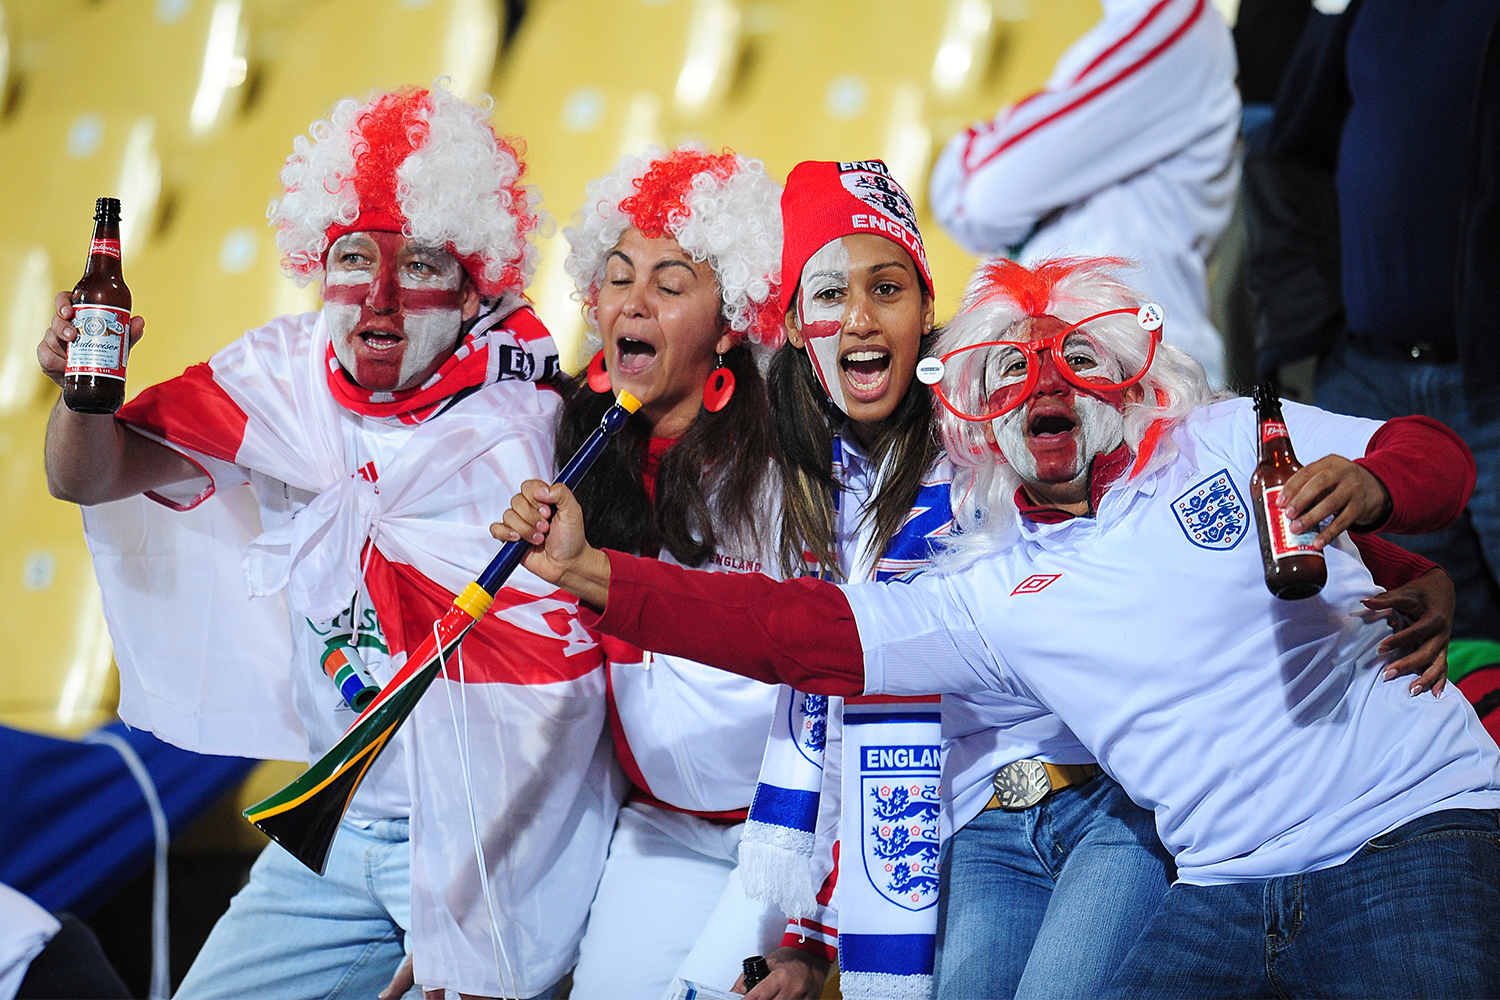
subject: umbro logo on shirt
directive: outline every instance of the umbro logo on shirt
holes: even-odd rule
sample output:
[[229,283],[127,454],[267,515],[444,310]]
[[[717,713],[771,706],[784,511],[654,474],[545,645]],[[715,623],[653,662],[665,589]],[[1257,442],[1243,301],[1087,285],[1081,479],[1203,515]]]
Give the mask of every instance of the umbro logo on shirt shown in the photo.
[[1034,574],[1024,580],[1011,592],[1011,596],[1038,592],[1060,578],[1061,574]]

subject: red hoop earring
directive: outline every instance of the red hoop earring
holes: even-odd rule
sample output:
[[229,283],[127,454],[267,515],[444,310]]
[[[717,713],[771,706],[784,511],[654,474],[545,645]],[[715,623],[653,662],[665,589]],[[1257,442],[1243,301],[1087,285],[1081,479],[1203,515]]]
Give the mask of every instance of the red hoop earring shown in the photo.
[[605,352],[601,349],[589,363],[587,370],[587,384],[592,391],[602,394],[611,392],[612,388],[610,375],[604,365]]
[[703,402],[704,408],[710,412],[716,413],[724,409],[732,399],[735,389],[735,377],[732,371],[723,365],[722,355],[719,355],[717,366],[710,375],[704,387]]

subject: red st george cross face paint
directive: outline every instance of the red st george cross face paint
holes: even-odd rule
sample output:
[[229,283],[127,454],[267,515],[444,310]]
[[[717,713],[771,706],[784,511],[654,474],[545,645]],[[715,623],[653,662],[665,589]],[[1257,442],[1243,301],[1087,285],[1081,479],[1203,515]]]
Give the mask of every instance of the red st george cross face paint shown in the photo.
[[444,249],[420,246],[400,233],[355,231],[339,238],[330,249],[323,283],[324,313],[335,355],[351,378],[364,389],[383,391],[403,390],[421,385],[446,360],[456,346],[462,321],[477,311],[478,295],[456,259]]

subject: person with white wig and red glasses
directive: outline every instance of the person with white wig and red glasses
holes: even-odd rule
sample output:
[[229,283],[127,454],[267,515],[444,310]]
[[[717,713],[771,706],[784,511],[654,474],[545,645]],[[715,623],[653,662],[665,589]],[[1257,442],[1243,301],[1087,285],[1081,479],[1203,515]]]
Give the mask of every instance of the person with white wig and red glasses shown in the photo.
[[[528,476],[550,476],[556,391],[533,382],[557,371],[553,341],[521,295],[538,257],[527,237],[539,221],[515,145],[495,134],[487,110],[434,87],[342,100],[295,145],[270,214],[286,269],[304,283],[319,278],[323,309],[256,328],[181,376],[143,390],[114,417],[54,410],[45,454],[52,493],[81,505],[121,674],[121,717],[191,750],[277,759],[317,759],[339,739],[357,715],[327,661],[360,666],[368,687],[387,682],[495,548],[486,530],[495,502]],[[375,996],[412,949],[417,983],[467,994],[530,997],[548,992],[572,964],[617,807],[611,784],[600,653],[567,594],[518,572],[352,795],[321,877],[277,845],[267,846],[181,984],[180,998]],[[61,382],[72,313],[65,293],[38,353],[45,372]]]
[[[731,576],[776,571],[775,495],[767,396],[756,351],[781,338],[777,280],[781,250],[780,188],[757,159],[685,146],[624,157],[611,172],[589,185],[583,208],[566,232],[571,249],[565,264],[583,301],[594,358],[568,392],[560,416],[556,453],[563,458],[582,442],[621,389],[643,404],[598,460],[578,492],[591,533],[616,547],[671,564],[702,567]],[[781,938],[783,919],[774,907],[748,898],[739,873],[739,846],[776,697],[776,688],[644,647],[604,640],[614,750],[629,783],[574,974],[572,997],[659,1000],[676,977],[726,990],[746,957],[770,951]]]
[[[1473,459],[1451,430],[1422,417],[1370,422],[1287,403],[1285,421],[1305,466],[1284,487],[1286,514],[1327,558],[1328,583],[1314,598],[1280,601],[1266,590],[1247,503],[1261,439],[1249,401],[1215,398],[1197,363],[1160,340],[1160,311],[1111,275],[1115,261],[1048,261],[1031,270],[1005,261],[978,292],[1005,284],[994,324],[953,325],[926,370],[945,405],[940,421],[957,482],[968,479],[949,565],[906,582],[835,585],[820,580],[716,579],[589,546],[572,495],[536,482],[515,498],[500,533],[534,541],[527,565],[602,611],[599,631],[819,694],[1011,693],[1049,707],[1137,803],[1154,810],[1159,837],[1175,858],[1178,876],[1109,987],[1113,996],[1493,995],[1500,991],[1500,961],[1487,932],[1500,914],[1500,755],[1464,699],[1419,694],[1389,680],[1392,644],[1405,641],[1378,612],[1390,607],[1345,530],[1417,532],[1447,524],[1461,510],[1474,483]],[[1212,489],[1223,531],[1199,531],[1198,491]],[[715,647],[703,637],[733,620],[738,642]]]

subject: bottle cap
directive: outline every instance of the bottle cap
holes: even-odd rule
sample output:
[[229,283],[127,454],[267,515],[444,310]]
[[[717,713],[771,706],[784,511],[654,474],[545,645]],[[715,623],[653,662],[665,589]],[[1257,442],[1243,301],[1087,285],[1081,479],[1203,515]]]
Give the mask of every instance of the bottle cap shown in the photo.
[[757,955],[743,959],[743,971],[746,988],[750,989],[768,977],[771,971],[769,965],[763,956]]
[[118,222],[120,215],[120,199],[109,197],[96,198],[95,221],[113,221]]
[[1273,382],[1262,382],[1255,385],[1252,390],[1252,400],[1257,410],[1263,409],[1271,405],[1276,405],[1279,409],[1280,401],[1278,388]]

